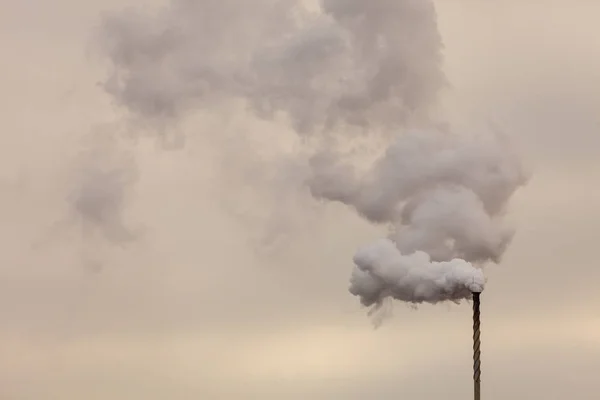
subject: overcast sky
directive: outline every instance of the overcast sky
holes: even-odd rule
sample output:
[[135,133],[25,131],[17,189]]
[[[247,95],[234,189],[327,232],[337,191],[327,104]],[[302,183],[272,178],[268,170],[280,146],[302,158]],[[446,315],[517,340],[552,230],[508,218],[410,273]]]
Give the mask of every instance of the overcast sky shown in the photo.
[[[143,232],[141,239],[123,250],[81,240],[78,227],[69,220],[65,199],[86,134],[119,120],[118,112],[97,84],[105,77],[105,66],[88,52],[90,37],[103,11],[163,3],[158,0],[53,0],[1,0],[0,5],[0,43],[5,52],[0,65],[0,236],[4,243],[0,258],[0,396],[3,400],[188,399],[466,399],[471,393],[471,313],[469,304],[411,309],[397,303],[393,317],[376,331],[356,299],[347,292],[352,255],[358,244],[382,234],[340,206],[320,208],[318,219],[312,211],[299,210],[299,223],[275,254],[255,251],[251,223],[242,223],[223,206],[223,191],[214,178],[218,153],[199,138],[191,138],[183,150],[166,151],[143,139],[136,150],[140,180],[127,204],[127,218]],[[600,85],[600,2],[589,0],[487,1],[438,0],[438,18],[445,45],[445,70],[452,84],[456,110],[488,114],[513,135],[533,173],[532,182],[513,199],[510,217],[519,230],[501,265],[486,269],[489,281],[482,299],[482,386],[485,399],[596,399],[600,384],[596,376],[600,366],[600,274],[596,251],[600,217]],[[197,130],[215,128],[207,122]]]

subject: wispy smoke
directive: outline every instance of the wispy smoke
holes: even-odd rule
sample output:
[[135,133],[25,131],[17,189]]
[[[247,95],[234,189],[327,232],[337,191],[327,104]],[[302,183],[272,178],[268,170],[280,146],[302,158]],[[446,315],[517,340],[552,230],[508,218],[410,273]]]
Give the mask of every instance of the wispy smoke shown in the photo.
[[118,146],[118,140],[113,137],[110,131],[102,129],[95,131],[89,138],[87,145],[76,160],[76,174],[73,180],[74,185],[68,199],[71,218],[76,225],[80,227],[83,235],[88,238],[101,238],[115,244],[122,245],[134,239],[135,233],[126,223],[124,217],[125,208],[132,185],[137,181],[137,169],[132,155]]
[[[300,181],[316,199],[342,202],[370,221],[391,227],[390,237],[358,251],[354,259],[356,266],[351,282],[351,293],[360,297],[363,304],[378,308],[387,297],[414,303],[468,299],[472,290],[483,290],[484,280],[479,264],[499,261],[514,233],[501,221],[511,195],[527,181],[520,163],[503,136],[490,131],[474,134],[456,133],[437,124],[438,98],[446,83],[442,68],[442,41],[438,31],[434,6],[430,0],[321,0],[317,11],[298,0],[257,0],[250,2],[235,0],[172,0],[169,6],[152,15],[130,12],[106,17],[98,42],[114,68],[105,85],[107,92],[132,113],[149,121],[177,121],[193,110],[217,110],[218,105],[240,101],[251,116],[279,123],[286,121],[313,152],[305,159],[306,173]],[[365,166],[365,155],[375,143],[382,144],[377,157]]]
[[119,145],[120,139],[114,135],[118,130],[111,124],[107,126],[97,127],[84,137],[81,149],[71,162],[67,179],[66,214],[52,225],[47,231],[31,245],[36,250],[54,241],[59,237],[75,234],[71,239],[70,247],[79,249],[81,263],[86,267],[96,271],[104,264],[104,250],[109,246],[124,247],[136,239],[138,232],[129,226],[125,215],[133,188],[138,179],[137,165],[129,150]]

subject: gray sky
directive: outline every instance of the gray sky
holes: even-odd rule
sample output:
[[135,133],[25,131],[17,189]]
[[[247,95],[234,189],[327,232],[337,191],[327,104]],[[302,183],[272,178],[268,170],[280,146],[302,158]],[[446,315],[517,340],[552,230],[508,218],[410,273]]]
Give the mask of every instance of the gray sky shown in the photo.
[[[0,398],[9,400],[70,399],[325,399],[463,399],[471,393],[471,316],[469,306],[422,307],[417,311],[396,304],[393,318],[375,331],[365,313],[346,289],[354,248],[381,233],[339,206],[328,207],[293,231],[279,252],[268,257],[255,253],[248,229],[224,210],[212,175],[217,155],[200,137],[192,138],[183,151],[165,152],[144,141],[136,151],[141,177],[129,204],[127,218],[144,228],[141,240],[124,250],[82,243],[73,227],[50,228],[66,215],[65,195],[83,136],[99,125],[119,120],[117,113],[96,83],[103,78],[103,64],[86,54],[89,36],[102,11],[152,3],[139,1],[7,0],[0,2],[0,41],[6,53],[0,66],[0,177],[3,250],[0,259]],[[595,158],[600,145],[600,89],[600,31],[596,21],[600,6],[596,1],[517,1],[489,2],[455,0],[438,2],[439,23],[446,46],[446,71],[452,83],[457,109],[489,114],[514,135],[534,173],[531,183],[513,199],[510,218],[519,229],[502,265],[488,268],[489,283],[483,296],[483,391],[486,399],[595,399],[600,388],[596,372],[600,366],[600,295],[596,289],[600,274],[595,258],[597,232],[600,227],[600,162]],[[91,254],[106,262],[99,274],[83,267],[81,260]],[[195,130],[215,128],[206,122]]]

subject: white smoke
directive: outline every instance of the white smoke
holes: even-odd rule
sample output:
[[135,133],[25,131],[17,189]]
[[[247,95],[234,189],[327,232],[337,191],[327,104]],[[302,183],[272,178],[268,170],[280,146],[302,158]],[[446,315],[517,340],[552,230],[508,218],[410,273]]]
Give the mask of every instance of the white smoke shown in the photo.
[[455,259],[443,262],[432,262],[428,254],[419,250],[409,255],[402,255],[396,245],[391,240],[383,239],[359,250],[354,257],[354,261],[357,267],[352,273],[350,293],[361,297],[361,302],[366,306],[381,305],[382,294],[402,301],[414,303],[450,301],[456,301],[469,297],[472,291],[482,291],[485,283],[483,272],[462,259]]
[[437,130],[422,130],[404,132],[372,166],[364,175],[358,176],[349,165],[329,153],[321,153],[313,164],[315,173],[309,185],[315,197],[341,202],[355,208],[357,212],[374,223],[392,224],[394,240],[403,253],[411,253],[418,250],[425,251],[435,260],[448,260],[457,256],[468,261],[493,261],[498,262],[512,236],[512,230],[504,226],[502,219],[508,201],[516,189],[527,180],[516,156],[499,135],[460,136]]
[[[511,195],[527,181],[520,163],[504,137],[491,131],[468,135],[440,127],[436,120],[439,94],[446,84],[442,68],[442,42],[437,27],[435,9],[431,0],[320,0],[316,10],[299,0],[172,0],[170,5],[151,15],[131,11],[106,17],[98,39],[113,68],[104,86],[117,102],[138,117],[161,124],[167,121],[175,123],[193,110],[218,110],[222,104],[244,104],[247,113],[261,119],[287,123],[305,142],[312,153],[306,160],[307,171],[298,182],[306,186],[315,199],[342,202],[370,221],[390,227],[390,237],[358,251],[354,259],[356,266],[351,282],[351,293],[360,297],[363,305],[379,307],[387,297],[414,303],[469,299],[472,290],[483,290],[484,280],[479,264],[490,261],[499,262],[514,232],[501,221]],[[365,168],[365,155],[374,144],[383,144],[378,157]]]

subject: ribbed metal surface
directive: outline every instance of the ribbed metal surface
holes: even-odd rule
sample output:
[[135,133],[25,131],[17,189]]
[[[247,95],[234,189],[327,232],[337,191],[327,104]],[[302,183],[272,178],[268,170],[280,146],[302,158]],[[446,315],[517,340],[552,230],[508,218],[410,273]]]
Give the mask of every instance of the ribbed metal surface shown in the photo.
[[474,400],[480,400],[480,380],[481,372],[480,349],[480,293],[473,293],[473,359],[474,363],[473,365],[474,373],[473,377],[474,381]]

